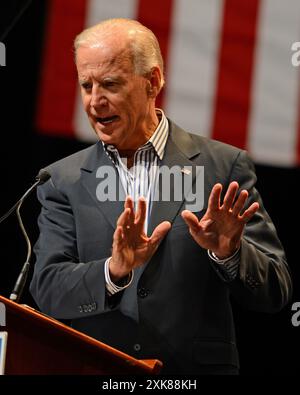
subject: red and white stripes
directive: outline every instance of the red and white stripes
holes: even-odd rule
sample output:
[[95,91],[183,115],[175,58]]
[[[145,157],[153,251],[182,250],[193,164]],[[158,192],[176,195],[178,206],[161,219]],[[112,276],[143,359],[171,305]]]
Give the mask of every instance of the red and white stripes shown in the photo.
[[270,165],[293,166],[300,164],[300,89],[299,69],[291,65],[291,43],[300,40],[300,0],[285,2],[278,0],[253,0],[246,2],[235,0],[90,0],[51,0],[49,10],[49,15],[45,39],[45,50],[41,72],[41,81],[37,112],[37,129],[43,133],[76,137],[86,141],[96,140],[82,109],[72,52],[73,39],[83,28],[112,17],[125,17],[139,20],[155,32],[160,42],[165,62],[166,85],[158,100],[158,105],[165,109],[166,114],[181,126],[191,131],[229,143],[248,150],[256,162]]

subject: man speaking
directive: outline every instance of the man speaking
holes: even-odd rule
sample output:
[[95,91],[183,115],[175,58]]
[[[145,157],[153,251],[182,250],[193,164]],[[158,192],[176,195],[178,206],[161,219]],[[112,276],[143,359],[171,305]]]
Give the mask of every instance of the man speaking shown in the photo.
[[[156,99],[164,84],[163,62],[158,42],[153,33],[137,21],[124,19],[111,19],[85,30],[75,38],[75,58],[84,109],[99,140],[95,145],[48,166],[51,179],[37,189],[42,208],[39,219],[40,235],[35,248],[37,260],[30,290],[42,311],[58,319],[70,319],[72,327],[140,359],[158,358],[164,363],[163,373],[216,374],[237,374],[239,366],[230,296],[234,297],[246,308],[266,312],[278,312],[288,301],[291,294],[291,281],[283,249],[255,186],[256,179],[254,167],[246,152],[225,144],[187,133],[166,117],[163,111],[155,106]],[[203,204],[198,211],[189,209],[185,194],[178,200],[171,192],[169,201],[160,192],[165,184],[162,168],[177,169],[170,178],[169,189],[173,193],[178,181],[195,186],[201,173],[204,181],[202,186]],[[115,199],[102,199],[97,193],[99,169],[111,169],[115,176],[108,180],[119,191]]]

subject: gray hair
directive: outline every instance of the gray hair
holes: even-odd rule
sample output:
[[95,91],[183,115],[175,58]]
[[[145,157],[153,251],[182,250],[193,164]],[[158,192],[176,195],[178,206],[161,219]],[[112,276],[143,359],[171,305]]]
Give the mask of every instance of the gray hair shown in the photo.
[[159,67],[161,74],[161,89],[164,84],[164,69],[163,60],[158,41],[153,32],[139,22],[135,20],[123,18],[116,18],[103,21],[98,24],[84,30],[78,35],[76,37],[74,41],[75,57],[76,59],[76,52],[79,47],[83,45],[92,45],[98,42],[99,38],[99,34],[113,37],[114,33],[124,32],[127,36],[129,40],[129,47],[131,50],[133,65],[136,73],[143,76],[149,74],[154,66]]

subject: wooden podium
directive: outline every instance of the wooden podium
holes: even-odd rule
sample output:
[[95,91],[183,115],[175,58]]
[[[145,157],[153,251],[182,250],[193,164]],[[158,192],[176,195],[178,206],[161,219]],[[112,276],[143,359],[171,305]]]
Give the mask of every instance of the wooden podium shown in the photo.
[[163,364],[158,360],[138,360],[67,326],[27,306],[18,304],[0,296],[0,302],[5,305],[6,313],[6,326],[0,329],[8,332],[5,374],[10,375],[58,375],[62,374],[87,375],[112,375],[124,374],[128,375],[143,374],[158,374]]

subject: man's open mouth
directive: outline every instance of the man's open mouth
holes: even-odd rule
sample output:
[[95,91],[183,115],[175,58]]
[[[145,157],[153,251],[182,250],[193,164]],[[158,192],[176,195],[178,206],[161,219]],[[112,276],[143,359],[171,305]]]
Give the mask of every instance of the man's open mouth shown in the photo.
[[96,118],[99,123],[106,125],[111,123],[117,120],[119,120],[119,116],[115,115],[113,116],[107,117],[99,118],[101,117]]

